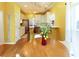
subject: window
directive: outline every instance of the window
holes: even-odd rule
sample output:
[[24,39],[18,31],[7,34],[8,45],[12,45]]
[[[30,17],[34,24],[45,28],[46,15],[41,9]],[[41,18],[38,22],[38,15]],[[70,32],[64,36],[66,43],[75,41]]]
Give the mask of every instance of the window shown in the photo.
[[55,18],[55,14],[51,12],[48,12],[46,13],[47,17],[47,22],[51,24],[51,26],[54,26]]

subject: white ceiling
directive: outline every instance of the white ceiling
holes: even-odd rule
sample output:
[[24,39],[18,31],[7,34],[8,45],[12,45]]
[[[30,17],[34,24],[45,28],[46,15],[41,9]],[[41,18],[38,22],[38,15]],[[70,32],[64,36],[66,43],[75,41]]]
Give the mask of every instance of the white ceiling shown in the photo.
[[21,8],[22,11],[26,13],[43,13],[47,10],[51,8],[54,4],[55,3],[49,2],[17,2],[17,4],[19,4]]

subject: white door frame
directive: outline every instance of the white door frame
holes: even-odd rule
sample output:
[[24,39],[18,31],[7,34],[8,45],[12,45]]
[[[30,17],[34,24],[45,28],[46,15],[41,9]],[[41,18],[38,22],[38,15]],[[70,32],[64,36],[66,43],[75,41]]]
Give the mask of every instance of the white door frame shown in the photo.
[[0,11],[0,44],[3,44],[4,42],[4,22],[3,15],[3,11]]
[[[75,30],[76,25],[75,21],[76,23],[75,19],[76,20],[75,14],[76,15],[75,11],[75,7],[79,5],[79,3],[70,3],[72,4],[68,3],[67,5],[66,16],[66,40],[65,41],[69,44],[69,48],[68,46],[70,54],[71,58],[73,55],[73,57],[75,56],[79,56],[79,51],[78,53],[79,49],[79,46],[78,48],[79,43],[78,42],[78,37],[77,39],[78,35],[76,32],[76,28]],[[75,33],[76,33],[76,34],[75,35]]]
[[[76,22],[78,17],[77,17],[77,13],[78,13],[79,13],[77,10],[76,9],[76,7],[79,8],[79,3],[75,2],[77,3],[72,3],[71,6],[71,16],[72,28],[72,43],[73,55],[77,57],[79,57],[79,49],[78,44],[79,46],[79,39],[78,41],[79,37],[78,34],[79,32],[79,28],[78,31],[76,27],[77,23]],[[76,11],[78,12],[76,13]]]

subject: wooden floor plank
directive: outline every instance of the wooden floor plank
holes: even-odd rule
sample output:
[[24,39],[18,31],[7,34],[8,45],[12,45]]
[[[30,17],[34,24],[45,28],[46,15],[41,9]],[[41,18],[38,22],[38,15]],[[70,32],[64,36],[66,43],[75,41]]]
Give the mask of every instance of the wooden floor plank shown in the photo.
[[41,39],[37,39],[30,43],[31,42],[27,42],[27,39],[22,39],[24,38],[20,39],[15,45],[10,44],[6,44],[0,45],[0,56],[5,57],[16,57],[17,52],[19,54],[20,54],[21,57],[29,57],[27,56],[34,57],[39,57],[37,56],[45,57],[43,56],[50,57],[48,56],[55,57],[68,57],[69,55],[68,49],[61,43],[58,41],[53,42],[52,40],[52,43],[49,39],[46,46],[42,46],[41,43]]

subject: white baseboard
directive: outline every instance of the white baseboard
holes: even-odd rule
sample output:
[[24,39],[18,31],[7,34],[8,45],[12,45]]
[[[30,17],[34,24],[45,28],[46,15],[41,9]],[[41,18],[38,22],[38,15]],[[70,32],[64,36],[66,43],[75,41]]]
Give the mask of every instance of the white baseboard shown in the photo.
[[70,44],[68,42],[64,41],[60,41],[61,43],[65,45],[68,49],[70,48]]
[[16,42],[1,42],[0,40],[0,45],[3,44],[16,44]]
[[16,42],[6,42],[3,44],[16,44]]
[[0,45],[3,44],[16,44],[17,41],[13,42],[8,41],[10,42],[8,42],[0,41]]
[[70,43],[66,41],[59,41],[66,46],[69,52],[69,56],[72,57],[71,48],[71,43]]
[[20,54],[16,54],[16,57],[20,57]]

